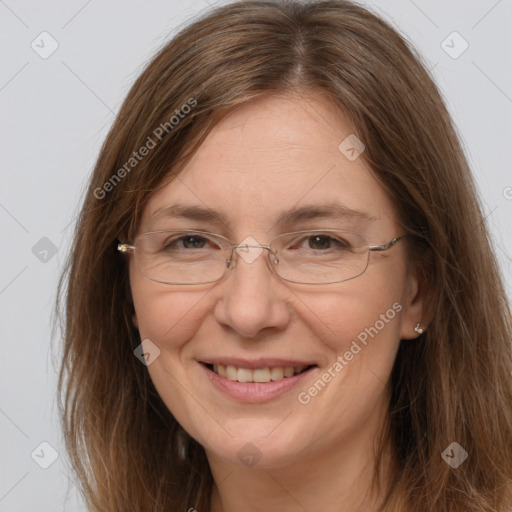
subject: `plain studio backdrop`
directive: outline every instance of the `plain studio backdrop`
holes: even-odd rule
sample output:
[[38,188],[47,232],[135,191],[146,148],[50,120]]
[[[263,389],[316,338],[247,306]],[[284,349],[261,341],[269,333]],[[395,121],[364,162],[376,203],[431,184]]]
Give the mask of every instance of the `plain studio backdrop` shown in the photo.
[[[0,379],[0,512],[56,512],[85,510],[69,477],[56,410],[56,368],[59,342],[51,339],[50,322],[58,277],[67,253],[79,204],[102,143],[129,88],[148,60],[183,24],[216,3],[203,0],[153,0],[147,1],[51,0],[44,2],[13,0],[0,0],[0,126],[0,222],[1,230],[0,305],[2,348]],[[511,169],[512,117],[512,0],[370,0],[362,2],[391,22],[424,56],[453,116],[481,193],[487,223],[491,230],[510,296],[512,288],[512,174]]]

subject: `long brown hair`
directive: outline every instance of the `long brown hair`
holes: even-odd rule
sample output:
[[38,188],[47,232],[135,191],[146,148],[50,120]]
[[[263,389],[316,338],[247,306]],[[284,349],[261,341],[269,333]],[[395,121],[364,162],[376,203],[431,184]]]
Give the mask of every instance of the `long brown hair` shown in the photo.
[[[402,224],[410,235],[409,258],[429,285],[433,320],[417,342],[402,341],[391,377],[392,394],[388,427],[395,455],[383,511],[504,511],[512,508],[512,326],[510,310],[468,165],[447,109],[421,58],[389,24],[355,3],[344,0],[306,2],[244,1],[213,9],[180,32],[151,61],[131,89],[103,145],[82,206],[66,271],[62,277],[57,310],[63,309],[64,352],[59,383],[64,434],[72,462],[91,511],[130,511],[209,510],[212,478],[203,448],[179,426],[156,392],[146,369],[132,353],[142,340],[131,320],[133,312],[126,263],[115,247],[121,233],[131,240],[150,193],[176,176],[215,124],[235,107],[255,97],[292,92],[322,94],[348,115],[367,150],[361,155],[392,199]],[[455,470],[440,455],[454,441],[468,452],[468,459]]]

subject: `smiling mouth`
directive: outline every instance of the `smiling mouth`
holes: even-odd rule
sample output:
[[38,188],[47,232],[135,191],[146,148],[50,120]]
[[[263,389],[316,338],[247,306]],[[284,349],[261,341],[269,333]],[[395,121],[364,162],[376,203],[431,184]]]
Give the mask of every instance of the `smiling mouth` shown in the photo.
[[296,376],[307,371],[317,365],[300,366],[296,367],[292,366],[280,367],[266,367],[254,369],[242,368],[228,365],[203,363],[209,370],[228,380],[242,382],[267,383],[281,380]]

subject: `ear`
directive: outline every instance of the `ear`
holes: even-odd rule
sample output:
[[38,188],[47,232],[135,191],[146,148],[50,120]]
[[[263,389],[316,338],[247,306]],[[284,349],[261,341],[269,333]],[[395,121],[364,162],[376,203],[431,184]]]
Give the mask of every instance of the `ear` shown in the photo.
[[413,329],[419,324],[423,331],[427,330],[429,324],[433,315],[433,311],[431,301],[431,290],[428,282],[426,278],[419,275],[417,269],[411,269],[408,273],[408,282],[405,296],[402,303],[403,307],[401,334],[401,339],[413,339],[418,338],[420,334]]
[[137,316],[135,312],[134,312],[132,316],[132,322],[135,327],[136,328],[138,329],[139,328]]

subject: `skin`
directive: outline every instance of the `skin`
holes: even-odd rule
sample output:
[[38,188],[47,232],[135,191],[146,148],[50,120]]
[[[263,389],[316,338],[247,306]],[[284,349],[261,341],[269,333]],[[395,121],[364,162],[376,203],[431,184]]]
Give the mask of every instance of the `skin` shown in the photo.
[[[266,251],[250,264],[238,256],[234,269],[218,283],[187,286],[161,284],[145,278],[130,258],[130,279],[135,308],[134,322],[143,340],[149,338],[162,352],[147,369],[162,399],[184,429],[204,446],[215,482],[211,511],[218,512],[281,510],[334,511],[372,510],[381,497],[369,493],[374,461],[374,446],[385,422],[390,393],[389,378],[400,340],[417,338],[413,327],[424,320],[424,298],[414,272],[408,270],[406,246],[403,240],[387,252],[371,253],[368,269],[356,279],[329,285],[302,285],[281,280],[267,268]],[[177,178],[155,192],[144,209],[138,234],[157,229],[174,228],[200,229],[224,235],[237,244],[250,235],[263,245],[282,232],[274,225],[279,211],[296,206],[333,201],[367,213],[376,219],[368,223],[342,224],[363,231],[370,245],[382,244],[403,233],[391,201],[361,158],[351,162],[337,147],[353,130],[348,120],[321,96],[288,95],[262,98],[243,104],[218,124]],[[199,361],[211,356],[274,357],[312,361],[318,365],[299,388],[261,404],[241,403],[213,387]],[[318,380],[366,327],[373,326],[397,302],[402,308],[307,405],[300,404],[296,396]],[[222,211],[228,219],[227,224],[150,217],[156,210],[177,201]],[[321,228],[341,228],[335,219],[318,219],[295,225],[285,231]],[[255,446],[261,458],[250,468],[236,456],[248,442]]]

